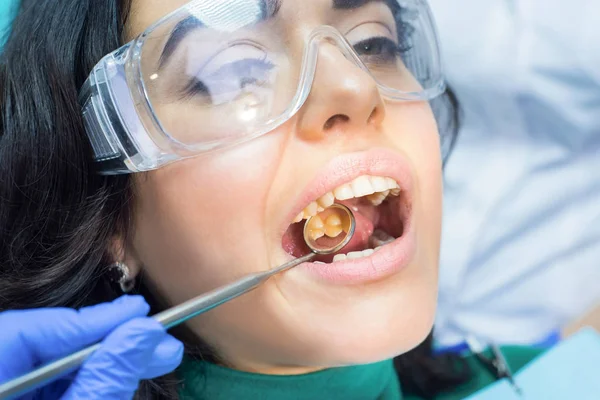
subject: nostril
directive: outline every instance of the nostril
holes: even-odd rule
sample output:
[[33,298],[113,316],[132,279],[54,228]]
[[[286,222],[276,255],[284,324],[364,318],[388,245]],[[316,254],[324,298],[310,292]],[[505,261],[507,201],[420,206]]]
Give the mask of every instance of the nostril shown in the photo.
[[338,114],[329,118],[325,123],[323,127],[324,130],[329,130],[333,128],[336,124],[341,123],[345,123],[349,121],[351,119],[347,116],[342,114]]

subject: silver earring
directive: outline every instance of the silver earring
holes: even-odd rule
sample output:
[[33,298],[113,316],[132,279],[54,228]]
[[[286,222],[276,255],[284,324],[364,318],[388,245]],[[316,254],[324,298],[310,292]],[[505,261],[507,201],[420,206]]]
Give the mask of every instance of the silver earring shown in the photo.
[[132,291],[135,285],[135,279],[131,278],[130,271],[129,267],[125,264],[120,262],[116,262],[109,267],[109,271],[113,277],[112,280],[118,283],[123,293],[128,293]]

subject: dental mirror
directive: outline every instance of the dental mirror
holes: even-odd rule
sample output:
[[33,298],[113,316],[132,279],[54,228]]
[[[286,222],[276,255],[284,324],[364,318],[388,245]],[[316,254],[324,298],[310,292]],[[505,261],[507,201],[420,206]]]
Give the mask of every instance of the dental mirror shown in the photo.
[[332,206],[311,217],[306,221],[303,232],[304,240],[307,245],[313,253],[320,255],[325,255],[332,254],[340,250],[348,244],[354,234],[356,226],[356,221],[354,215],[346,206],[339,204],[333,204]]
[[[235,282],[199,296],[155,315],[153,317],[167,329],[174,327],[194,317],[242,295],[256,288],[273,276],[310,260],[319,255],[332,254],[340,250],[349,243],[355,232],[356,222],[352,211],[343,205],[335,204],[306,220],[303,234],[304,240],[312,252],[268,271],[248,275]],[[41,367],[27,374],[0,385],[0,399],[11,398],[21,396],[75,370],[93,353],[100,347],[98,343]]]

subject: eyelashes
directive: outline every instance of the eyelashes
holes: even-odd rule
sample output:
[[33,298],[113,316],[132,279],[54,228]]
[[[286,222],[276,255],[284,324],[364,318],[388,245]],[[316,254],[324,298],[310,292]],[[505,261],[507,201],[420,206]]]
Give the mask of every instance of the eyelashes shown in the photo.
[[392,40],[386,37],[374,37],[362,41],[354,45],[354,49],[361,57],[366,64],[387,64],[396,62],[399,56],[404,52],[403,48]]

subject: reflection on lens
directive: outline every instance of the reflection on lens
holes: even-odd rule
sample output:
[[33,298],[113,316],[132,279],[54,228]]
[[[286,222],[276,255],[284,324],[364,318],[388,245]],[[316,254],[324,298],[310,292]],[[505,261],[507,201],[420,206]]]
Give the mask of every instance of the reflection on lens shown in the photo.
[[[391,0],[383,2],[358,2],[350,8],[361,11],[351,14],[335,9],[336,18],[316,13],[305,35],[289,34],[310,21],[280,20],[282,14],[274,12],[271,23],[264,23],[269,14],[264,9],[264,1],[252,0],[219,1],[195,0],[144,34],[139,60],[140,74],[152,115],[168,138],[187,150],[219,148],[270,132],[297,112],[311,91],[317,68],[342,69],[343,57],[321,58],[321,49],[327,48],[330,55],[335,55],[330,48],[332,44],[352,63],[370,74],[386,100],[428,100],[440,94],[443,89],[443,78],[436,35],[430,13],[421,0]],[[286,7],[300,11],[307,6],[302,2],[291,2]],[[353,29],[344,29],[350,23]]]
[[304,229],[304,239],[311,250],[318,254],[330,254],[337,251],[343,247],[349,242],[355,231],[355,222],[354,217],[349,209],[343,205],[335,204],[307,220]]

